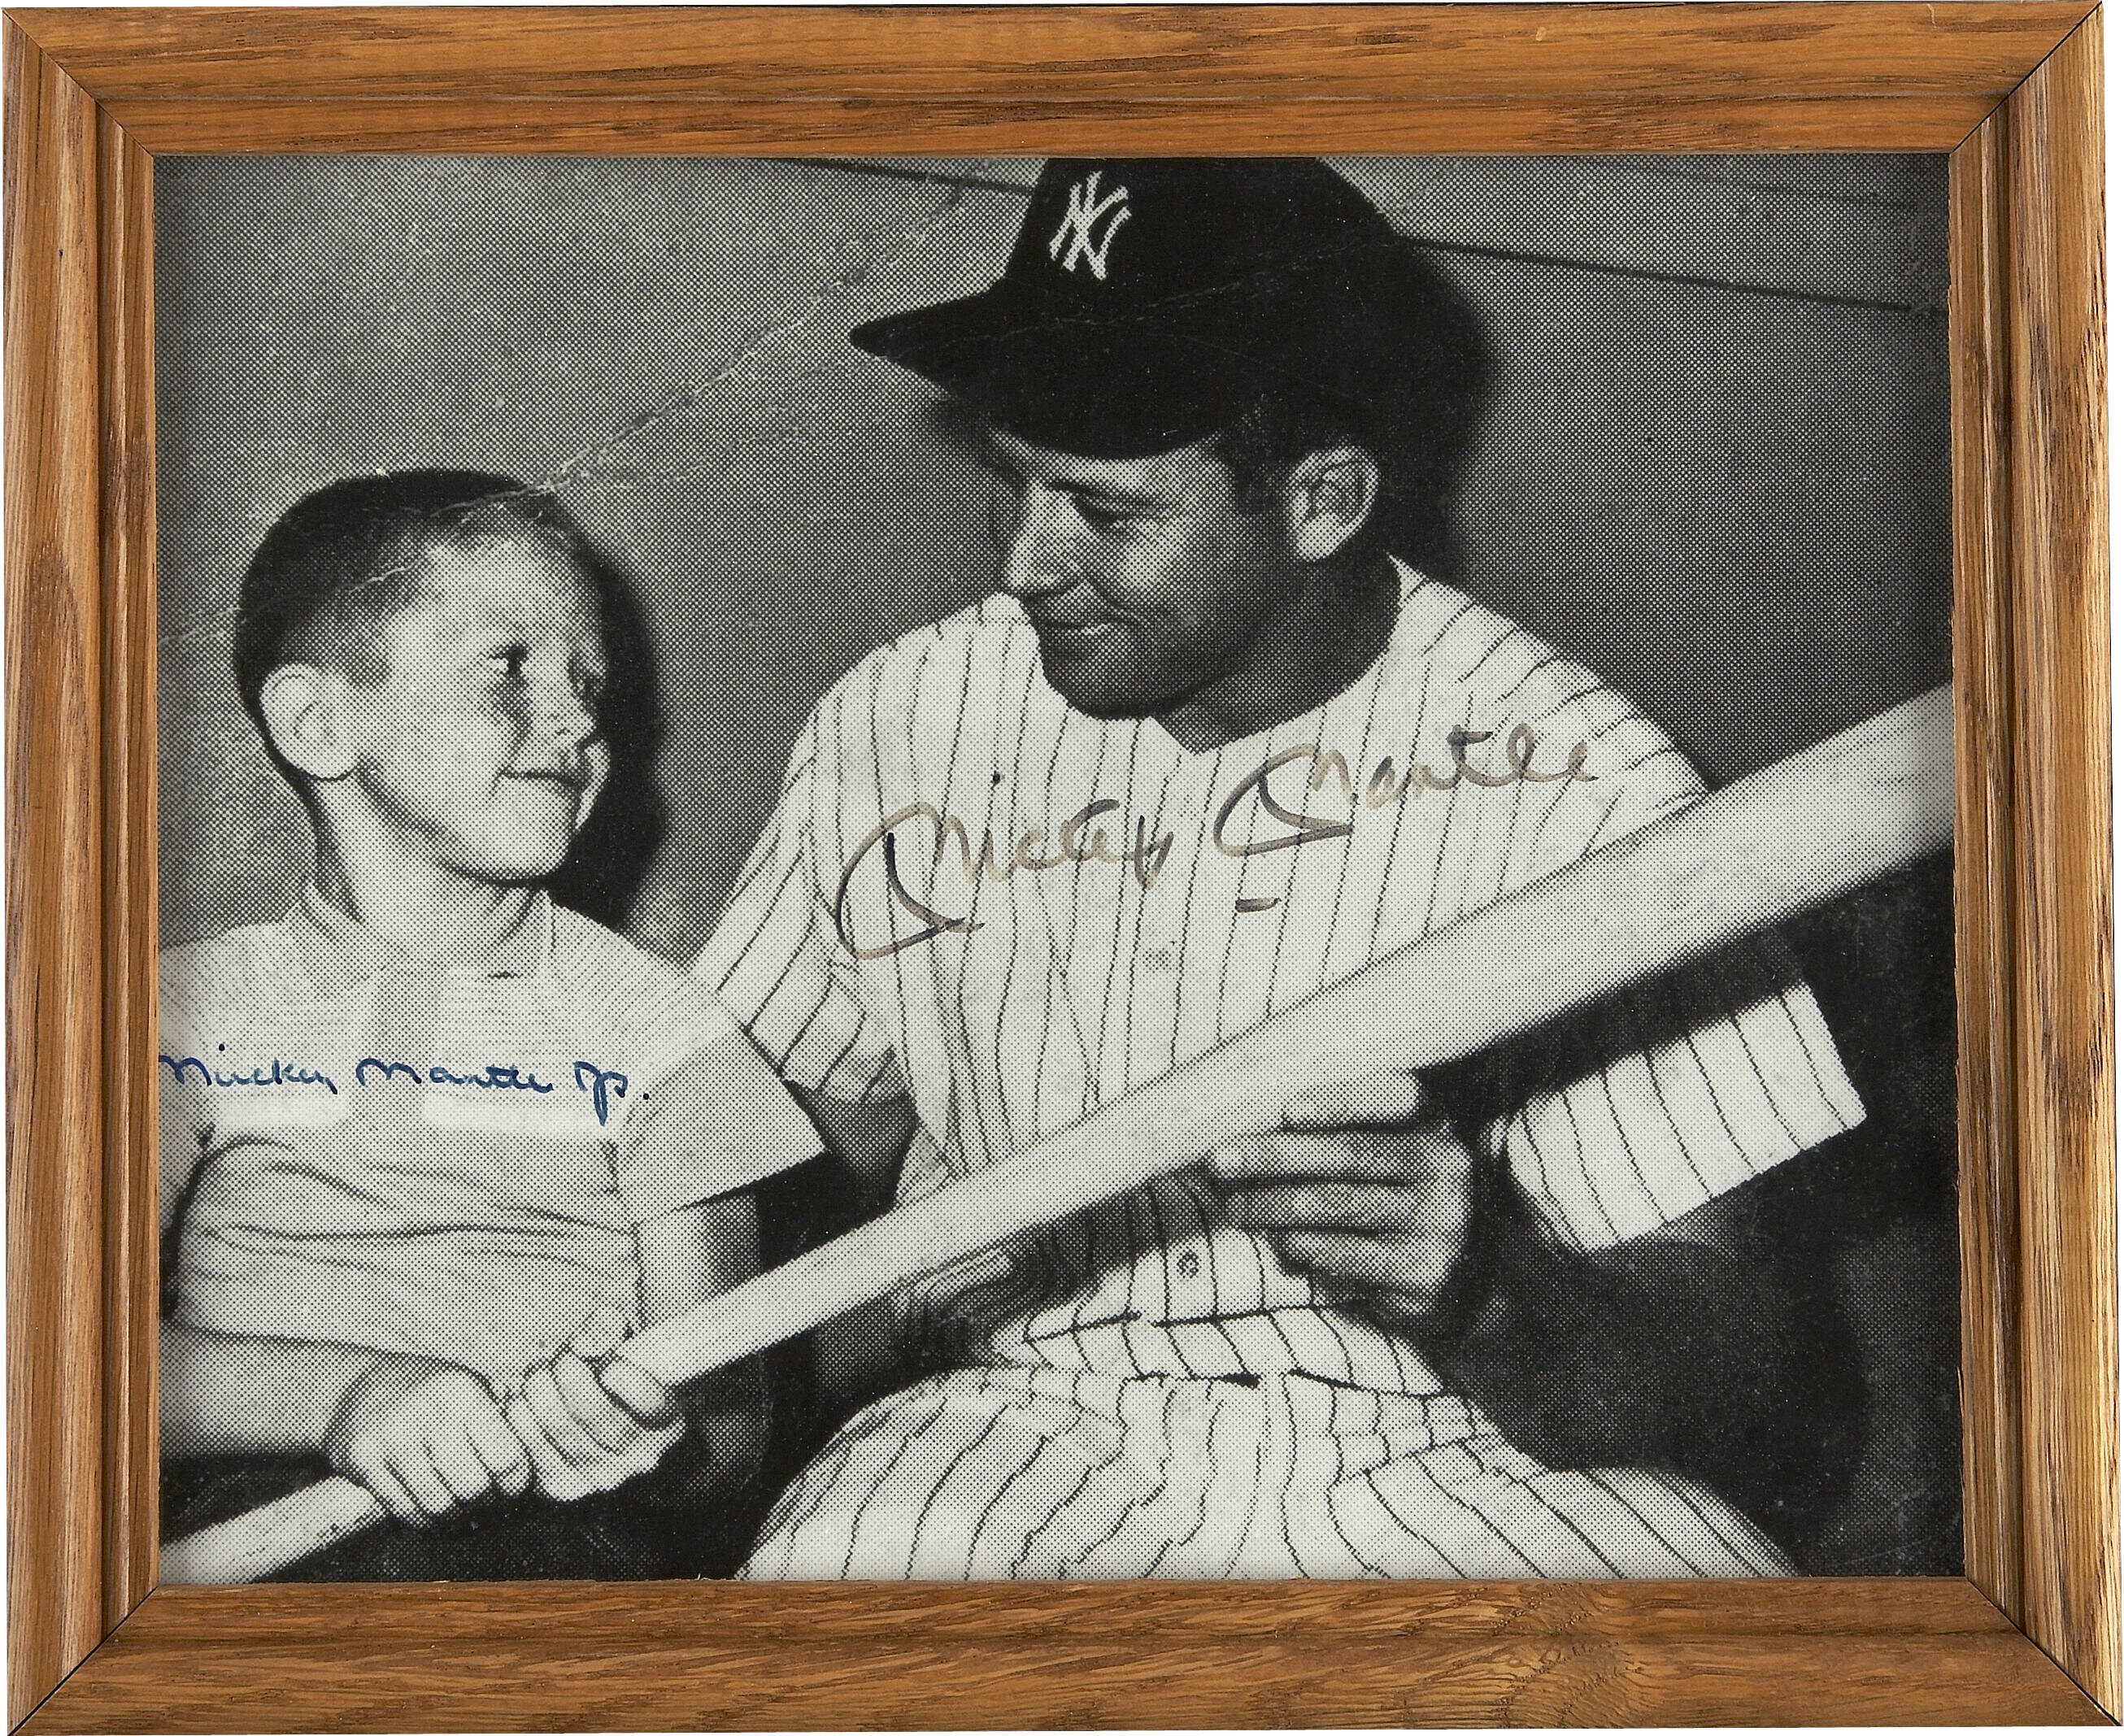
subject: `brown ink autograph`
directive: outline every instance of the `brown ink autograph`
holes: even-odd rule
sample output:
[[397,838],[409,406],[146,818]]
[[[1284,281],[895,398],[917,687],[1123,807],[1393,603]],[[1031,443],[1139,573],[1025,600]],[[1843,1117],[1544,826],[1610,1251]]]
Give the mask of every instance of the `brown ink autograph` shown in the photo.
[[[1006,844],[985,828],[975,837],[965,822],[931,801],[911,801],[887,815],[860,841],[845,865],[834,897],[834,917],[841,941],[858,960],[880,959],[948,933],[971,933],[983,926],[970,912],[954,917],[910,890],[900,870],[905,852],[926,848],[931,870],[940,870],[955,850],[959,872],[970,890],[1067,865],[1102,863],[1126,869],[1149,891],[1173,850],[1175,835],[1138,816],[1116,830],[1101,822],[1121,812],[1121,803],[1101,797],[1075,810],[1051,835],[1046,828],[1028,828]],[[1522,722],[1503,737],[1503,770],[1485,771],[1468,764],[1468,748],[1495,738],[1495,733],[1452,730],[1446,739],[1453,764],[1445,773],[1414,758],[1403,767],[1382,757],[1360,785],[1341,751],[1306,743],[1275,753],[1235,785],[1219,807],[1210,830],[1212,844],[1227,856],[1244,857],[1347,836],[1355,829],[1358,809],[1377,809],[1465,784],[1492,789],[1529,783],[1595,781],[1584,768],[1590,746],[1579,742],[1554,771],[1533,768],[1540,734]],[[915,931],[871,945],[859,940],[850,925],[850,891],[857,873],[875,854],[881,856],[886,893],[894,905],[919,924]],[[1333,819],[1309,811],[1305,798],[1324,791],[1338,784],[1350,816]],[[1296,807],[1270,787],[1277,772],[1304,763],[1307,768]],[[1266,837],[1247,837],[1252,826],[1238,823],[1257,809],[1283,829]]]

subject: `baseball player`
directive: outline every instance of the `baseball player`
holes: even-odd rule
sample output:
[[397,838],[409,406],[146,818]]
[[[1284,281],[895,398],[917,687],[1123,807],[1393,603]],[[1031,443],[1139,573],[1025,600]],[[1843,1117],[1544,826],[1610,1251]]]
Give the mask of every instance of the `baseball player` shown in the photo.
[[[796,747],[778,809],[698,968],[800,1095],[850,1171],[910,1199],[1025,1147],[1379,955],[1552,871],[1700,794],[1697,775],[1658,729],[1595,677],[1393,546],[1425,507],[1452,407],[1438,396],[1450,354],[1425,270],[1367,200],[1315,162],[1050,162],[1000,280],[982,294],[861,326],[854,341],[941,384],[964,406],[989,484],[999,594],[870,656],[827,695]],[[1324,1077],[1285,1112],[1284,1130],[948,1274],[902,1297],[878,1335],[900,1385],[856,1413],[780,1500],[749,1565],[754,1577],[1741,1575],[1791,1570],[1759,1525],[1685,1470],[1780,1452],[1786,1338],[1772,1294],[1720,1251],[1732,1189],[1863,1118],[1810,992],[1769,941],[1610,1003],[1447,1078]]]

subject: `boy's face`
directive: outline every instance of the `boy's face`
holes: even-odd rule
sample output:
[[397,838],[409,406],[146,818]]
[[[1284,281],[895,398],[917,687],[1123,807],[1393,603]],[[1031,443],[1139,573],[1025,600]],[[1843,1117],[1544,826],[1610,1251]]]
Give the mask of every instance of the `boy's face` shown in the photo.
[[611,767],[597,713],[607,673],[596,592],[569,555],[528,533],[442,546],[425,559],[417,593],[374,628],[383,676],[356,683],[353,780],[386,833],[414,861],[493,884],[535,881],[555,872],[591,810]]

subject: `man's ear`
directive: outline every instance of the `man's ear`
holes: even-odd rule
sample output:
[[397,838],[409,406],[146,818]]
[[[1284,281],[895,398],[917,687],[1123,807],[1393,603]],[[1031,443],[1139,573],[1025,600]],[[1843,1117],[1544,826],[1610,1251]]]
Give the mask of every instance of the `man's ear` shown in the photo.
[[259,694],[260,707],[274,751],[289,765],[315,781],[329,781],[347,776],[354,768],[358,753],[348,725],[352,715],[346,678],[338,672],[310,664],[292,664],[275,668],[264,679]]
[[1281,490],[1285,534],[1294,557],[1307,563],[1325,561],[1338,551],[1366,523],[1377,504],[1381,486],[1380,466],[1373,453],[1360,446],[1342,444],[1310,453],[1291,467]]

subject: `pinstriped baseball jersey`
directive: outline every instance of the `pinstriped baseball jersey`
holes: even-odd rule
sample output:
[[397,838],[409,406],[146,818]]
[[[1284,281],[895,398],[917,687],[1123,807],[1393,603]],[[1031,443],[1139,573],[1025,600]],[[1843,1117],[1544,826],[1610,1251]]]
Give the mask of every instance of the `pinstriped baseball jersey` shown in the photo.
[[[1702,792],[1695,772],[1659,730],[1589,672],[1463,593],[1403,567],[1402,611],[1388,649],[1364,677],[1319,709],[1212,752],[1185,752],[1152,720],[1097,720],[1069,708],[1042,679],[1036,641],[1015,603],[1000,597],[873,654],[826,696],[797,748],[777,814],[698,968],[789,1081],[841,1099],[911,1098],[922,1128],[900,1183],[910,1198],[1034,1141],[1366,963],[1638,828]],[[1652,1230],[1863,1118],[1817,1007],[1779,944],[1741,945],[1676,982],[1624,996],[1477,1069],[1469,1110],[1478,1148],[1511,1174],[1560,1236],[1591,1250]],[[949,1329],[962,1362],[1125,1376],[1305,1375],[1431,1401],[1432,1440],[1468,1438],[1476,1424],[1415,1353],[1225,1218],[1209,1188],[1180,1177],[988,1257],[909,1299],[911,1331]]]

